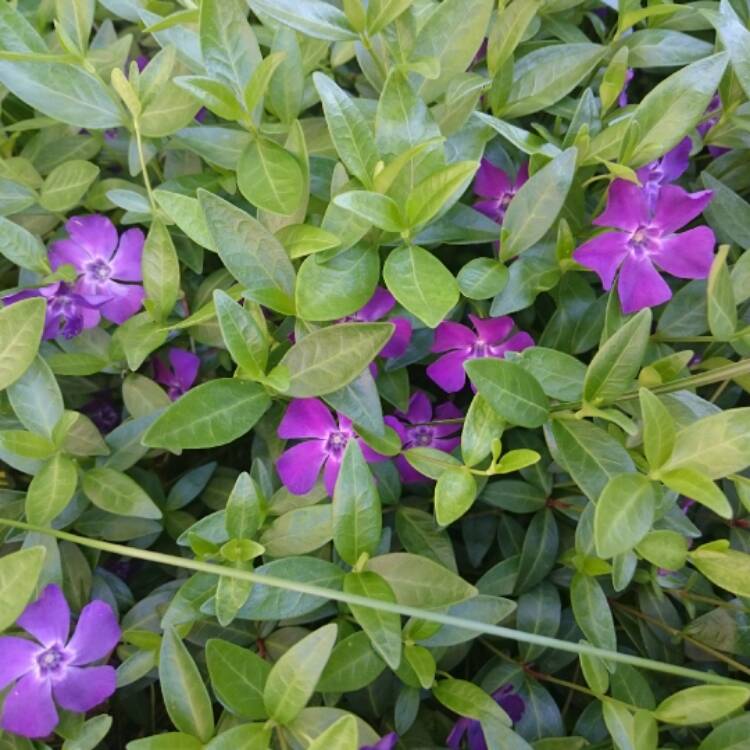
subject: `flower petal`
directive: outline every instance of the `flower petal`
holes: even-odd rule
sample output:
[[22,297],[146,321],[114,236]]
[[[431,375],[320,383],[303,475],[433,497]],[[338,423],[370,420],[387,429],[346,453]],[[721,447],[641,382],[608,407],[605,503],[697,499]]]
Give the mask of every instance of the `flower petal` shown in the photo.
[[627,234],[619,232],[606,232],[587,241],[573,252],[573,259],[583,266],[597,273],[605,290],[610,290],[617,270],[623,261],[628,251],[627,242],[629,238]]
[[92,256],[110,259],[118,244],[118,236],[117,231],[110,219],[105,216],[97,214],[74,216],[67,221],[65,227],[72,240],[83,248]]
[[672,182],[677,179],[688,169],[690,152],[692,148],[692,142],[689,136],[686,136],[679,144],[665,154],[661,160],[661,170],[664,182]]
[[406,420],[412,424],[431,421],[432,415],[432,406],[426,394],[421,391],[415,391],[410,398],[408,409],[405,415]]
[[141,264],[144,242],[144,234],[139,228],[133,228],[124,232],[121,236],[117,250],[111,261],[112,278],[122,281],[138,282],[142,280],[142,269]]
[[659,274],[651,261],[646,257],[637,258],[629,254],[623,263],[618,280],[618,293],[620,297],[622,311],[626,314],[634,313],[644,308],[656,306],[670,299],[672,295],[670,288]]
[[336,425],[329,410],[320,400],[314,398],[292,399],[279,425],[277,432],[278,436],[283,439],[298,438],[324,438],[331,432],[336,430]]
[[528,161],[522,163],[518,170],[514,184],[514,193],[527,182],[529,178],[528,167]]
[[90,254],[82,247],[70,239],[63,239],[51,243],[48,255],[51,269],[55,271],[65,264],[71,264],[80,274],[82,271],[86,262],[91,260]]
[[514,325],[513,319],[508,316],[483,319],[473,315],[469,315],[471,322],[478,334],[478,336],[485,344],[496,344],[505,340],[513,329]]
[[65,649],[73,653],[72,664],[80,666],[99,660],[110,654],[120,639],[121,630],[114,612],[109,604],[100,600],[94,600],[83,608],[73,635]]
[[473,208],[477,211],[483,214],[496,223],[501,224],[505,214],[505,209],[501,204],[499,198],[488,198],[488,199],[477,201],[473,204]]
[[475,176],[473,190],[477,195],[490,198],[495,197],[499,197],[511,189],[511,182],[507,174],[501,169],[488,160],[483,158]]
[[60,706],[67,710],[81,713],[88,711],[107,700],[116,691],[116,670],[110,666],[101,666],[84,668],[67,666],[64,677],[53,685],[53,691],[55,699]]
[[17,624],[32,635],[45,646],[63,645],[67,642],[70,624],[70,609],[61,589],[55,584],[49,584],[44,589],[40,597],[34,602],[26,607],[23,613],[17,620]]
[[652,260],[660,268],[678,278],[699,279],[708,277],[713,260],[716,239],[714,233],[709,227],[699,226],[681,233],[670,235],[662,239],[658,251],[652,252]]
[[410,321],[405,318],[395,317],[388,321],[395,325],[395,330],[391,337],[384,347],[380,351],[380,356],[387,358],[396,358],[402,356],[408,348],[410,342],[412,331],[412,326]]
[[530,347],[534,346],[534,340],[527,332],[517,332],[501,345],[490,347],[490,351],[496,356],[504,356],[509,351],[520,352]]
[[325,440],[307,440],[286,450],[276,461],[276,468],[282,482],[289,492],[293,494],[302,495],[310,491],[315,484],[320,470],[328,455],[325,449]]
[[445,354],[427,367],[426,372],[428,377],[445,391],[451,393],[459,391],[463,388],[466,378],[466,374],[463,368],[463,363],[470,358],[470,354],[465,351],[454,351]]
[[188,390],[196,380],[201,361],[200,357],[190,352],[180,348],[176,347],[170,349],[168,356],[176,379],[184,391]]
[[2,719],[0,725],[5,731],[30,738],[43,738],[50,734],[58,724],[59,718],[52,698],[50,681],[39,679],[35,673],[29,673],[20,679],[4,700]]
[[594,226],[609,227],[632,231],[647,223],[649,219],[648,203],[644,194],[640,187],[626,180],[616,179],[609,187],[606,210],[593,221]]
[[451,321],[443,321],[437,327],[433,344],[431,348],[431,352],[443,352],[461,348],[467,348],[472,347],[477,337],[467,326]]
[[395,458],[394,462],[403,483],[415,483],[427,481],[428,477],[419,472],[410,465],[404,456],[400,455]]
[[395,305],[395,299],[389,291],[382,287],[378,286],[371,298],[354,316],[359,320],[369,322],[380,320],[384,317],[392,310]]
[[339,473],[341,465],[341,460],[330,456],[326,463],[323,471],[324,479],[324,485],[329,496],[333,497],[335,486]]
[[707,190],[690,193],[675,185],[666,185],[661,188],[656,204],[652,223],[661,229],[662,234],[669,234],[684,226],[702,213],[713,197],[713,191]]
[[105,287],[111,299],[102,305],[100,309],[103,316],[114,323],[121,324],[133,316],[141,309],[145,294],[142,286],[131,284],[122,284],[115,282],[111,282]]
[[35,667],[35,656],[43,650],[38,644],[30,640],[11,636],[0,638],[0,691]]

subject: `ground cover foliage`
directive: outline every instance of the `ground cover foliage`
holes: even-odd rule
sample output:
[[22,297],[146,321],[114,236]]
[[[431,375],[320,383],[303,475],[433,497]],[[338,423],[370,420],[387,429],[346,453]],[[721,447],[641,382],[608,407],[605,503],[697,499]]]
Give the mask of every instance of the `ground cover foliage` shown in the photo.
[[686,3],[570,0],[11,0],[0,5],[0,733],[2,750],[125,748],[132,750],[382,750],[450,747],[454,750],[738,750],[749,747],[750,463],[750,5],[742,0]]

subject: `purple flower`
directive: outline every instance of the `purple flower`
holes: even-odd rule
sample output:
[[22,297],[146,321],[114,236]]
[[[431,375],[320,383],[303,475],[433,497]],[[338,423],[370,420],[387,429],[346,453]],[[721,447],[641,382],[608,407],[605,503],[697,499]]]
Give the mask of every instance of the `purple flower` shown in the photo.
[[357,439],[367,462],[379,461],[385,458],[368,447],[361,439],[357,438],[350,420],[342,414],[337,414],[337,422],[322,402],[313,398],[292,400],[276,432],[281,439],[302,439],[302,441],[283,452],[276,462],[277,472],[286,488],[293,494],[302,495],[310,491],[314,485],[322,468],[326,491],[332,496],[342,460],[348,441],[353,438]]
[[136,228],[127,230],[118,238],[117,230],[109,219],[101,214],[71,217],[65,225],[69,238],[53,242],[50,247],[49,259],[52,269],[56,270],[66,263],[72,265],[79,274],[73,288],[76,293],[89,300],[105,300],[99,307],[103,316],[114,323],[121,324],[131,317],[141,308],[145,290],[137,282],[142,281],[141,262],[144,239],[143,231]]
[[[460,438],[454,434],[462,429],[459,424],[428,425],[433,418],[433,407],[425,393],[418,391],[411,396],[407,413],[397,411],[394,415],[385,417],[385,422],[396,431],[402,441],[402,450],[417,447],[428,447],[447,452],[453,451],[460,443]],[[395,463],[404,482],[415,482],[422,481],[427,478],[411,466],[403,456],[397,456]],[[462,416],[461,412],[453,403],[444,403],[435,408],[435,420],[451,419]]]
[[96,599],[83,608],[72,638],[68,640],[71,614],[60,587],[52,584],[46,587],[37,601],[29,605],[16,623],[37,641],[8,635],[0,639],[0,690],[15,683],[5,699],[0,724],[5,731],[32,738],[41,738],[51,733],[59,721],[55,703],[65,710],[81,713],[88,711],[104,701],[114,693],[116,686],[115,668],[108,666],[84,666],[107,657],[119,640],[121,632],[114,613],[108,604]]
[[398,736],[395,732],[391,732],[383,737],[373,745],[362,746],[359,750],[394,750],[398,741]]
[[438,326],[431,352],[447,352],[426,368],[427,376],[448,393],[460,391],[465,384],[466,376],[463,366],[464,361],[475,358],[492,357],[503,358],[508,351],[521,351],[535,344],[529,333],[519,332],[511,335],[514,327],[513,320],[508,316],[481,319],[469,314],[475,332],[464,325],[450,321],[444,321]]
[[661,158],[652,162],[637,170],[637,176],[647,197],[650,212],[653,213],[662,186],[675,181],[686,171],[689,165],[689,158],[692,145],[690,138],[686,137],[674,148],[669,151]]
[[474,204],[474,208],[481,212],[494,221],[501,225],[508,206],[517,191],[528,179],[528,164],[524,163],[518,171],[515,182],[511,182],[510,177],[503,171],[488,160],[483,158],[476,174],[473,189],[476,194],[484,198]]
[[201,361],[197,355],[183,349],[174,347],[170,349],[168,355],[170,366],[165,365],[159,358],[154,358],[153,363],[155,380],[167,387],[167,393],[172,401],[176,400],[190,389],[197,377]]
[[674,232],[701,214],[713,196],[711,191],[702,191],[691,194],[676,186],[668,185],[661,188],[652,215],[646,193],[633,183],[617,179],[610,186],[606,210],[592,222],[598,226],[611,227],[615,230],[598,235],[577,248],[573,254],[574,260],[598,274],[605,290],[610,290],[619,268],[618,289],[622,310],[626,314],[663,303],[673,296],[670,288],[657,271],[656,267],[676,277],[694,279],[707,277],[712,263],[715,237],[711,228],[700,226],[678,234]]
[[144,54],[140,54],[136,56],[135,61],[138,68],[139,72],[143,72],[145,68],[150,62],[150,58]]
[[103,434],[109,433],[120,424],[121,418],[121,413],[115,406],[111,399],[105,396],[97,396],[89,401],[81,407],[80,411],[91,419],[91,420]]
[[[460,750],[462,741],[466,737],[466,749],[471,750],[487,750],[487,745],[479,721],[463,717],[456,722],[446,741],[447,746],[453,750]],[[500,705],[514,724],[520,721],[525,711],[525,702],[513,689],[512,685],[508,684],[503,686],[492,694],[493,699]]]
[[33,297],[44,297],[47,302],[43,339],[53,339],[61,335],[68,340],[77,336],[85,329],[94,327],[99,323],[100,317],[99,310],[107,298],[95,297],[87,298],[76,292],[73,287],[62,282],[58,282],[37,289],[25,290],[3,298],[4,304],[9,304]]
[[630,82],[633,80],[635,74],[633,68],[627,68],[624,82],[623,87],[618,97],[618,106],[622,108],[628,105],[628,95],[627,93]]
[[[719,122],[719,117],[715,116],[707,119],[696,127],[702,138],[704,138],[710,129]],[[719,95],[715,94],[712,98],[706,110],[707,115],[721,108],[721,101]],[[717,157],[731,150],[724,147],[708,146],[708,151],[712,156]]]
[[[381,320],[387,316],[396,304],[395,299],[391,293],[382,287],[378,286],[370,300],[358,311],[343,320],[362,322],[373,322]],[[397,317],[388,320],[396,326],[394,333],[380,352],[380,356],[387,358],[397,358],[404,354],[410,342],[412,330],[411,322],[407,318]]]

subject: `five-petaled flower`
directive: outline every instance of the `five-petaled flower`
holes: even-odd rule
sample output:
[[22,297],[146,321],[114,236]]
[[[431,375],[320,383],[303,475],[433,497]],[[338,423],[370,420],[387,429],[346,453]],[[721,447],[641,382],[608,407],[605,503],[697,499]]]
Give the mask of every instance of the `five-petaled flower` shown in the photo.
[[312,489],[322,468],[325,490],[332,496],[346,447],[350,439],[357,439],[366,460],[372,462],[386,459],[368,447],[354,432],[350,419],[338,413],[336,422],[324,403],[315,398],[294,399],[289,405],[279,425],[277,433],[281,439],[301,439],[301,442],[286,450],[277,460],[276,467],[282,482],[292,494],[304,495]]
[[[464,717],[456,722],[446,741],[447,746],[453,750],[459,750],[465,737],[467,750],[487,750],[487,745],[482,730],[480,721]],[[525,703],[522,697],[515,692],[512,685],[506,684],[494,692],[492,696],[496,702],[505,712],[514,724],[521,720],[525,711]]]
[[[343,320],[362,322],[374,322],[384,319],[395,306],[396,302],[392,294],[383,287],[378,286],[370,300],[365,305],[352,315],[348,316]],[[383,358],[397,358],[404,354],[409,344],[412,331],[411,322],[407,319],[399,316],[388,319],[396,327],[391,337],[379,353]]]
[[154,376],[156,381],[167,387],[167,392],[171,400],[176,400],[191,388],[197,377],[201,361],[199,356],[180,348],[174,347],[169,350],[168,357],[170,365],[168,366],[159,357],[153,359]]
[[518,171],[515,181],[511,181],[510,177],[501,169],[487,159],[483,158],[475,177],[473,191],[484,199],[474,203],[474,208],[499,224],[503,222],[506,210],[515,194],[528,179],[528,163],[522,164]]
[[50,264],[54,271],[66,264],[72,265],[78,274],[73,288],[75,293],[88,300],[96,302],[98,311],[107,319],[121,325],[141,308],[145,292],[139,283],[142,279],[141,262],[144,240],[143,232],[137,228],[127,229],[120,237],[112,222],[103,215],[72,216],[64,225],[70,237],[51,243],[49,256]]
[[426,368],[427,375],[445,391],[450,393],[460,391],[465,384],[466,376],[463,365],[465,361],[475,358],[491,357],[502,358],[509,351],[521,351],[535,344],[528,333],[519,331],[511,336],[514,326],[513,320],[507,316],[481,319],[473,315],[468,315],[476,332],[461,324],[450,321],[444,321],[437,327],[434,341],[431,351],[444,354]]
[[672,295],[671,289],[657,271],[656,267],[676,277],[690,279],[707,278],[711,267],[715,240],[714,232],[704,225],[676,234],[676,230],[693,220],[705,209],[712,197],[712,191],[689,193],[674,185],[662,185],[652,213],[646,192],[635,184],[617,179],[610,186],[606,210],[592,222],[598,226],[613,228],[586,242],[574,251],[573,258],[583,266],[597,272],[606,291],[611,289],[619,268],[617,286],[623,313],[628,314],[666,302]]
[[[461,430],[461,425],[456,423],[438,424],[430,424],[433,419],[433,407],[425,393],[418,391],[412,394],[406,413],[398,411],[393,415],[385,417],[385,422],[395,430],[401,439],[402,450],[420,447],[427,447],[446,452],[451,452],[460,444],[460,438],[454,434]],[[394,461],[404,482],[418,482],[427,478],[411,466],[403,456],[399,455]],[[461,417],[463,413],[453,404],[448,402],[435,407],[434,420],[446,420]]]
[[65,710],[82,713],[90,710],[108,699],[116,689],[115,668],[105,665],[87,666],[108,656],[119,641],[121,632],[114,613],[107,603],[96,599],[84,607],[72,637],[68,639],[71,617],[69,608],[60,587],[51,584],[46,586],[40,598],[26,608],[16,623],[36,640],[7,636],[0,638],[0,689],[13,685],[4,702],[0,727],[9,732],[31,738],[45,737],[53,731],[59,720],[55,703]]

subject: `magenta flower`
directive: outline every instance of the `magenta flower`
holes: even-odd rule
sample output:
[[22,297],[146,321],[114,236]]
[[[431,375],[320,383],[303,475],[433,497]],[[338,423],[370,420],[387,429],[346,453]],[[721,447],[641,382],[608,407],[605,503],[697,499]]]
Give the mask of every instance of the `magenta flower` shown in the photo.
[[[433,407],[425,393],[418,391],[411,395],[407,413],[397,411],[394,415],[385,417],[385,422],[396,431],[402,441],[402,450],[417,447],[427,447],[450,453],[460,444],[460,437],[454,434],[462,429],[460,424],[429,425],[433,418]],[[412,467],[404,457],[400,455],[395,459],[395,463],[404,482],[416,482],[426,480],[425,476]],[[439,420],[451,419],[463,416],[462,412],[452,403],[447,402],[437,406],[434,412],[434,419]]]
[[[378,286],[370,300],[358,311],[343,320],[362,322],[374,322],[384,319],[391,311],[397,302],[391,293],[382,287]],[[391,337],[378,355],[387,358],[397,358],[404,354],[410,342],[412,330],[411,322],[407,318],[397,317],[388,320],[395,325],[395,329]]]
[[690,138],[686,137],[674,148],[658,159],[637,170],[637,176],[647,197],[650,212],[653,213],[662,186],[675,181],[686,171],[689,165],[689,158],[692,145]]
[[158,358],[153,359],[154,376],[156,381],[167,387],[167,392],[171,400],[175,401],[192,387],[197,377],[201,361],[197,355],[183,349],[174,347],[169,350],[168,357],[170,363],[169,367]]
[[619,268],[618,287],[622,311],[626,314],[663,303],[671,298],[673,293],[656,268],[680,278],[695,279],[707,277],[712,263],[715,238],[713,231],[704,225],[678,234],[674,232],[694,219],[705,209],[712,197],[712,191],[702,191],[691,194],[674,185],[661,187],[652,216],[647,194],[633,183],[617,179],[610,186],[606,210],[592,223],[614,229],[596,236],[576,249],[573,254],[574,260],[598,274],[606,291],[612,287]]
[[[487,750],[487,745],[479,721],[464,717],[456,722],[446,741],[447,746],[453,750],[459,750],[465,737],[467,750]],[[525,702],[513,689],[512,685],[508,684],[503,686],[492,694],[493,699],[501,706],[511,720],[515,724],[522,718],[525,711]]]
[[[719,122],[719,117],[715,116],[707,119],[696,127],[702,138],[704,138],[710,129]],[[715,94],[712,98],[706,110],[707,115],[721,108],[721,101],[719,95]],[[708,146],[708,151],[712,156],[717,157],[731,150],[724,147]]]
[[394,731],[381,738],[378,742],[373,745],[369,745],[360,747],[360,750],[394,750],[398,741],[398,736]]
[[314,485],[322,468],[326,491],[332,496],[347,444],[350,439],[357,439],[364,456],[368,462],[381,461],[385,458],[368,447],[354,432],[351,421],[344,415],[338,413],[336,422],[330,412],[320,400],[312,398],[292,399],[278,428],[277,435],[283,439],[303,439],[299,443],[288,449],[277,459],[276,468],[283,484],[293,494],[302,495],[310,491]]
[[618,106],[622,108],[628,105],[628,90],[630,82],[633,80],[635,74],[633,68],[627,68],[623,87],[618,97]]
[[487,159],[483,158],[475,177],[473,189],[475,193],[485,199],[474,203],[473,207],[500,225],[503,220],[507,207],[518,190],[528,179],[528,164],[524,163],[518,171],[515,181],[513,183],[506,173]]
[[65,710],[83,713],[102,703],[114,693],[116,686],[115,668],[108,666],[86,666],[108,656],[120,639],[121,631],[111,607],[103,601],[95,600],[83,608],[72,638],[68,640],[71,616],[69,608],[60,588],[52,584],[45,587],[40,598],[26,608],[16,623],[37,641],[8,635],[0,639],[0,690],[15,683],[5,699],[0,724],[5,731],[31,738],[41,738],[51,733],[59,721],[55,703]]
[[142,281],[141,262],[144,239],[143,231],[136,228],[127,230],[118,238],[117,230],[109,219],[101,214],[71,217],[65,226],[70,238],[56,241],[51,244],[49,258],[52,269],[56,270],[65,264],[72,265],[79,274],[73,288],[76,293],[89,300],[105,300],[97,306],[104,318],[121,325],[141,308],[144,296],[142,285],[136,283]]
[[35,289],[25,290],[3,298],[3,303],[9,305],[22,300],[34,297],[44,297],[47,302],[43,339],[53,339],[60,335],[67,339],[77,336],[85,329],[94,327],[99,323],[100,315],[99,309],[106,300],[100,297],[96,298],[87,298],[75,292],[73,287],[62,282],[56,283]]
[[492,357],[503,358],[508,351],[521,351],[535,344],[529,334],[521,331],[511,335],[515,324],[509,316],[482,319],[469,315],[476,333],[464,325],[450,321],[442,321],[436,329],[435,339],[431,351],[436,353],[447,352],[426,368],[427,376],[448,393],[460,391],[465,384],[466,376],[463,366],[464,362],[474,358]]

